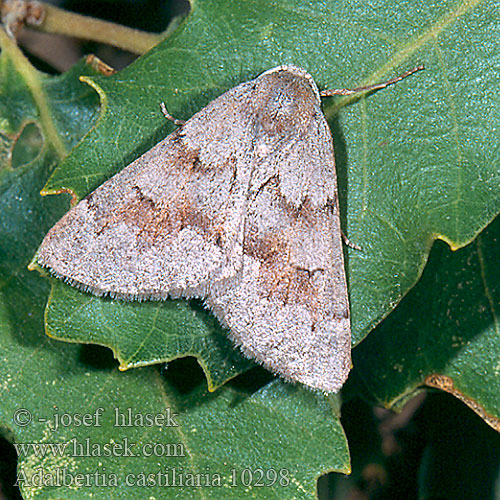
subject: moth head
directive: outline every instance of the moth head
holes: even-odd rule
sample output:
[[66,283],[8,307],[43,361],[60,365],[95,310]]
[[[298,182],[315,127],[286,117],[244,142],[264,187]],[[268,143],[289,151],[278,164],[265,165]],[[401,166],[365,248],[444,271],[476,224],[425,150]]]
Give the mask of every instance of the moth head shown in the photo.
[[258,94],[258,98],[254,103],[257,121],[264,131],[271,135],[284,135],[295,134],[302,129],[307,130],[320,110],[321,103],[318,89],[311,75],[304,70],[294,66],[280,66],[267,71],[254,80],[255,90]]

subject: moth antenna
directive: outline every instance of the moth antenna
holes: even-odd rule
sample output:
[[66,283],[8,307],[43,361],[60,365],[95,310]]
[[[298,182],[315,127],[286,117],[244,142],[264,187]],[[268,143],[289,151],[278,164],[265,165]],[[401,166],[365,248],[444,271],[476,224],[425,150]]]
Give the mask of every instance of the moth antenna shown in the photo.
[[185,125],[186,121],[185,120],[177,119],[170,115],[168,111],[164,102],[161,102],[160,105],[161,110],[164,115],[168,120],[173,122],[176,126],[181,126]]
[[351,95],[359,92],[379,90],[396,83],[415,73],[424,69],[424,65],[420,65],[416,67],[405,72],[399,76],[386,81],[381,83],[370,85],[360,87],[352,89],[327,89],[320,92],[320,97],[327,97],[335,95]]

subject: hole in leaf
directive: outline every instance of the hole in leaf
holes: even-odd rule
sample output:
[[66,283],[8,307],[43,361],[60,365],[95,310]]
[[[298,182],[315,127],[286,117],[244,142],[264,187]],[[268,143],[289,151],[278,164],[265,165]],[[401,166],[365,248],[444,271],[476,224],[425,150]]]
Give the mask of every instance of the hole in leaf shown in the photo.
[[85,345],[82,345],[79,355],[79,360],[84,364],[95,369],[100,369],[107,370],[116,368],[117,362],[113,355],[112,350],[106,347],[93,344],[89,344]]
[[29,123],[25,127],[18,138],[14,146],[12,153],[12,168],[18,168],[31,162],[38,156],[43,146],[43,137],[38,126],[33,123]]
[[203,383],[206,384],[206,378],[196,358],[188,356],[190,357],[178,358],[167,363],[164,373],[165,377],[175,388],[180,394],[187,394]]

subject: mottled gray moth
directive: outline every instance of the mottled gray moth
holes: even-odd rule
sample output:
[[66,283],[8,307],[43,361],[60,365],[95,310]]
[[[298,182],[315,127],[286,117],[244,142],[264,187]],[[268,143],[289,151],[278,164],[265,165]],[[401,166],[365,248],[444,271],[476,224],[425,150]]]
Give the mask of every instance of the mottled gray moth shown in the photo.
[[199,297],[217,317],[245,354],[286,379],[328,392],[338,392],[349,374],[351,360],[351,340],[348,296],[344,266],[334,154],[331,132],[321,109],[320,96],[378,89],[398,81],[421,67],[377,86],[319,92],[314,80],[303,68],[281,65],[237,86],[218,97],[176,130],[77,204],[47,234],[37,253],[36,261],[59,278],[94,294],[129,300]]

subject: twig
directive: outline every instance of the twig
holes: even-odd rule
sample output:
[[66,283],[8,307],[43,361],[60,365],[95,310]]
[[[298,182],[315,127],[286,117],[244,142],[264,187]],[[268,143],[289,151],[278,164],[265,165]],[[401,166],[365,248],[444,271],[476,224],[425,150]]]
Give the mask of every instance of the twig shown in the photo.
[[[136,54],[143,54],[163,39],[163,34],[150,33],[130,28],[110,22],[70,12],[43,2],[29,0],[20,4],[25,5],[24,10],[28,12],[36,12],[36,16],[25,15],[23,20],[19,19],[14,20],[19,23],[23,21],[26,26],[40,31],[108,44]],[[19,10],[16,0],[4,0],[1,4],[2,12]],[[11,17],[16,16],[14,11]]]

